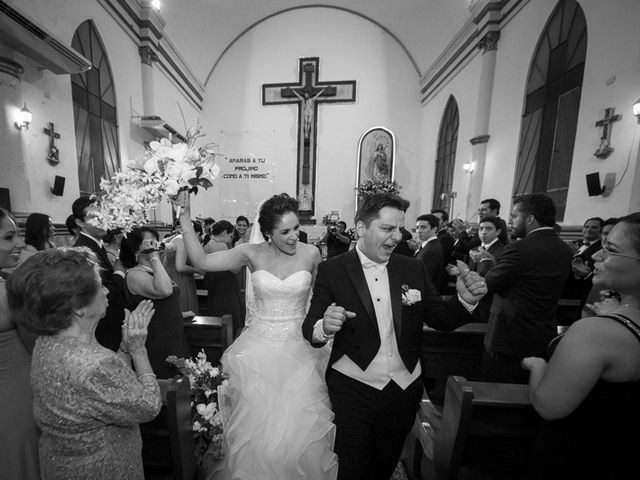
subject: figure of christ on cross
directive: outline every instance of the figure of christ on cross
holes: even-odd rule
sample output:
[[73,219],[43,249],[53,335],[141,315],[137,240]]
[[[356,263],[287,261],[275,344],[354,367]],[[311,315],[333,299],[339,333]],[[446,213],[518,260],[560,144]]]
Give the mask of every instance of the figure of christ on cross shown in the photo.
[[310,95],[308,92],[303,90],[304,97],[299,94],[296,90],[287,87],[287,90],[291,91],[294,95],[302,101],[303,107],[304,135],[305,139],[309,139],[310,135],[311,127],[314,117],[314,102],[327,88],[322,88],[319,92],[312,97]]
[[298,105],[297,152],[297,195],[300,202],[301,222],[307,223],[314,214],[317,133],[318,103],[350,103],[355,101],[355,80],[349,81],[319,82],[319,57],[299,58],[299,83],[262,84],[263,105],[275,105],[294,104]]

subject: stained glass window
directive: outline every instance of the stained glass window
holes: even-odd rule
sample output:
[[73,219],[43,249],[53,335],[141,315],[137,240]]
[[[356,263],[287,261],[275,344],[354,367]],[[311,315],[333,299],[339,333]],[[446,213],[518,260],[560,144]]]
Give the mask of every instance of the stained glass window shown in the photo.
[[450,195],[452,191],[452,186],[458,135],[459,117],[457,102],[453,96],[450,96],[445,109],[441,123],[438,140],[433,199],[433,209],[443,209],[449,212],[450,215],[455,215],[455,212],[450,212]]
[[531,63],[526,89],[514,188],[514,194],[545,193],[554,199],[558,211],[557,219],[562,221],[565,211],[581,93],[587,44],[587,29],[583,11],[575,0],[561,0],[554,9],[540,38]]
[[115,94],[112,74],[106,53],[97,31],[92,21],[87,20],[77,28],[72,40],[72,47],[92,62],[92,68],[85,72],[71,76],[74,111],[75,132],[78,162],[80,194],[90,194],[98,191],[101,177],[109,178],[120,165]]

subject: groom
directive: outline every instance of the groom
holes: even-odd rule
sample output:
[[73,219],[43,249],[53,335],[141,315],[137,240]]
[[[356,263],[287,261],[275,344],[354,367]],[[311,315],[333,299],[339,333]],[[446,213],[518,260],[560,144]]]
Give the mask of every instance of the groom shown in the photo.
[[461,264],[456,287],[459,294],[446,304],[438,295],[421,261],[391,253],[400,240],[409,202],[394,194],[375,194],[362,201],[355,218],[358,241],[355,249],[319,264],[310,310],[302,326],[304,337],[317,347],[334,338],[327,374],[327,383],[337,429],[335,449],[340,461],[338,480],[389,479],[398,463],[404,441],[413,424],[423,389],[419,356],[423,322],[438,330],[452,330],[473,319],[470,313],[487,290],[482,278]]

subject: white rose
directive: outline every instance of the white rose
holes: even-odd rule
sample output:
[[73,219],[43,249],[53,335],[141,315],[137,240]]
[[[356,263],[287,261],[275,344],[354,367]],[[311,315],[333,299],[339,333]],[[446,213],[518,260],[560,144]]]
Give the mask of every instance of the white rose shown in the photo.
[[421,292],[415,289],[411,289],[406,292],[407,298],[410,304],[412,304],[421,301]]

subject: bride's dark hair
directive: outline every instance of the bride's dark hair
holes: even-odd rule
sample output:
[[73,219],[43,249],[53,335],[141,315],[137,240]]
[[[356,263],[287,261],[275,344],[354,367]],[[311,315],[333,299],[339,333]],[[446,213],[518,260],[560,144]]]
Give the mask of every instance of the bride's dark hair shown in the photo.
[[260,228],[260,230],[265,240],[268,240],[267,233],[271,233],[284,214],[292,212],[298,216],[298,201],[285,193],[281,193],[273,196],[266,200],[260,209],[258,221]]

